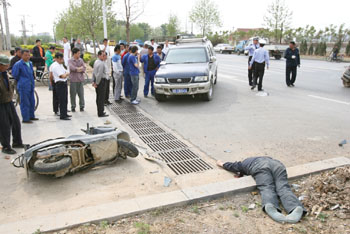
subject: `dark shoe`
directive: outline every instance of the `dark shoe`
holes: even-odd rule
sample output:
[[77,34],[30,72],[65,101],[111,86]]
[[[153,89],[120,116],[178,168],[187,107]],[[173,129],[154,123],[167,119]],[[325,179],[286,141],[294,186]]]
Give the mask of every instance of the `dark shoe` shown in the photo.
[[34,122],[30,120],[26,121],[22,121],[22,123],[27,124],[32,124]]
[[122,99],[118,99],[120,100],[115,100],[116,103],[120,103],[124,100]]
[[84,108],[80,108],[80,112],[84,112]]
[[295,87],[295,85],[293,84],[290,85],[293,87]]
[[67,112],[72,112],[69,110],[67,110]]
[[11,148],[3,148],[2,151],[2,153],[7,154],[13,155],[17,153],[16,151]]
[[256,85],[253,85],[251,88],[251,90],[254,90],[256,87]]
[[65,118],[60,118],[60,120],[72,120],[68,117],[63,117]]
[[55,112],[53,113],[57,116],[60,116],[60,113],[59,112]]
[[130,96],[126,96],[127,100],[128,99],[132,98]]
[[40,119],[38,118],[30,118],[30,120],[34,121],[38,121]]
[[108,117],[109,115],[105,113],[103,115],[97,116],[101,118],[104,117]]
[[148,98],[148,95],[144,95],[145,98]]
[[24,145],[22,144],[14,144],[16,143],[12,144],[12,148],[24,148]]
[[74,112],[75,112],[75,108],[71,108],[71,111]]
[[154,93],[150,94],[154,97],[155,97],[155,94]]
[[109,101],[105,102],[105,105],[109,105],[113,104]]
[[264,89],[258,89],[258,91],[264,91]]
[[249,86],[253,86],[253,83],[249,83]]
[[71,118],[69,117],[73,117],[70,115],[66,115],[66,117]]

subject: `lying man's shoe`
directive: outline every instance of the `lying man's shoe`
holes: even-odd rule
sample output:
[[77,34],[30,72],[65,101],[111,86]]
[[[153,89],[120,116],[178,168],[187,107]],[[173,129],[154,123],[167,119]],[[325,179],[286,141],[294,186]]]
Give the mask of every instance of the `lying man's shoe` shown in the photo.
[[284,223],[288,221],[287,220],[286,217],[275,208],[271,203],[267,203],[265,206],[265,210],[268,215],[275,221],[280,223]]
[[13,155],[17,153],[16,151],[11,148],[3,148],[2,151],[2,153],[7,154]]
[[302,217],[304,211],[302,207],[299,206],[297,207],[288,215],[287,214],[286,221],[286,222],[296,224],[294,223],[298,223]]

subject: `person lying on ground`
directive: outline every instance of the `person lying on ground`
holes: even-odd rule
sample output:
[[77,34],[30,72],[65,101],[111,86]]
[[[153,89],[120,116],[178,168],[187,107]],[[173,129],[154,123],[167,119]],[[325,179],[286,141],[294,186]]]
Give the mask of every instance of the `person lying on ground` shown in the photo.
[[[247,175],[251,175],[255,180],[262,199],[262,209],[274,220],[281,223],[297,223],[307,212],[302,204],[292,191],[289,185],[285,166],[280,162],[270,157],[251,157],[241,161],[223,163],[222,161],[218,161],[217,165],[228,171],[235,173],[237,178]],[[278,197],[281,201],[282,205],[288,214],[287,216],[283,215],[280,208]]]

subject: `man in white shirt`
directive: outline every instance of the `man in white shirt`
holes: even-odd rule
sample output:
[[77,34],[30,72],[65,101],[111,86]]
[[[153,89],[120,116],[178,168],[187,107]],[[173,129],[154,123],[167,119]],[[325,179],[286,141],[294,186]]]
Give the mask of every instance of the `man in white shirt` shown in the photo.
[[68,41],[67,37],[65,37],[63,38],[64,46],[64,63],[67,68],[68,66],[68,62],[71,56],[71,47]]
[[107,57],[107,60],[105,61],[108,69],[107,72],[107,76],[106,78],[107,82],[106,82],[105,105],[109,105],[112,104],[109,100],[110,87],[110,83],[111,67],[112,64],[111,59],[110,48],[108,44],[108,40],[106,37],[103,41],[103,45],[101,46],[101,50],[105,52]]
[[151,45],[154,49],[154,52],[158,52],[157,51],[158,44],[156,44],[154,39],[151,39]]
[[121,97],[122,86],[123,76],[123,69],[121,57],[120,55],[121,51],[120,45],[117,45],[114,50],[115,54],[112,58],[113,70],[113,75],[115,82],[114,94],[114,98],[116,102],[120,102],[124,99],[122,98]]
[[56,92],[58,99],[59,103],[60,115],[60,119],[63,120],[70,120],[68,113],[67,115],[68,96],[67,79],[69,76],[69,74],[63,65],[64,61],[62,53],[57,53],[55,54],[55,58],[56,62],[53,63],[51,70],[52,74],[55,84]]
[[166,56],[168,52],[171,47],[170,48],[169,42],[170,41],[166,40],[164,46],[164,47],[162,51]]

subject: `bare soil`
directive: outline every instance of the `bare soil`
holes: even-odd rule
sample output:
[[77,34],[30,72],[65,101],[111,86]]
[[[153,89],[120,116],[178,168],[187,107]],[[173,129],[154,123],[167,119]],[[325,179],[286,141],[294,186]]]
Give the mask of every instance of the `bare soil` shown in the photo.
[[159,209],[140,215],[122,219],[110,224],[106,221],[103,221],[98,224],[87,224],[73,229],[54,232],[60,234],[104,233],[108,234],[115,233],[136,233],[140,234],[157,233],[254,233],[350,233],[350,209],[349,205],[350,173],[350,167],[344,167],[305,178],[292,182],[292,188],[300,199],[302,199],[305,206],[310,213],[297,224],[280,224],[273,221],[261,210],[261,199],[257,192],[253,192],[248,194],[241,194],[207,202],[203,202],[181,207],[166,209]]

